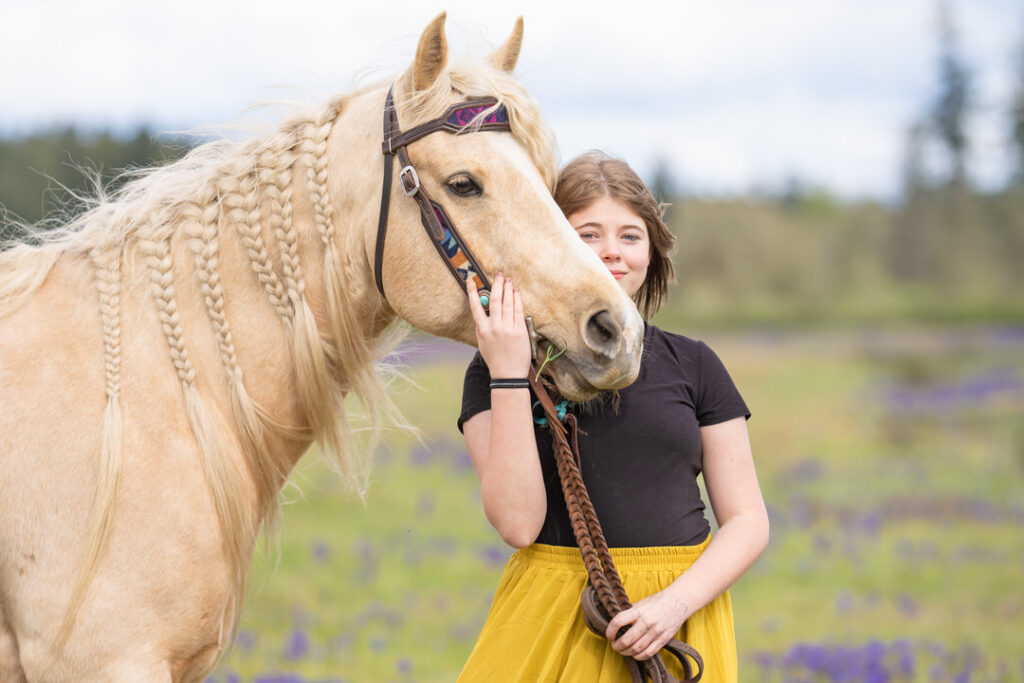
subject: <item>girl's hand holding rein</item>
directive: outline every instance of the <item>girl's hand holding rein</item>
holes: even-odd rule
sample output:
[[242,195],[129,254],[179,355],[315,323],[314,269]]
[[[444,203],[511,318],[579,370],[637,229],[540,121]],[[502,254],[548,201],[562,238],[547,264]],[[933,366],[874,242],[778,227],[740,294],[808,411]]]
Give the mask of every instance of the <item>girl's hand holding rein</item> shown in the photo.
[[475,331],[479,350],[493,378],[524,378],[529,374],[531,362],[531,350],[529,336],[526,325],[521,295],[509,279],[500,272],[495,278],[490,296],[489,316],[481,304],[474,279],[466,280],[469,306],[476,325]]
[[[651,659],[666,643],[674,637],[691,613],[687,605],[673,594],[671,587],[635,602],[632,607],[621,612],[609,622],[606,635],[615,650],[623,655],[640,660]],[[615,637],[622,628],[628,626],[628,630],[617,638]]]

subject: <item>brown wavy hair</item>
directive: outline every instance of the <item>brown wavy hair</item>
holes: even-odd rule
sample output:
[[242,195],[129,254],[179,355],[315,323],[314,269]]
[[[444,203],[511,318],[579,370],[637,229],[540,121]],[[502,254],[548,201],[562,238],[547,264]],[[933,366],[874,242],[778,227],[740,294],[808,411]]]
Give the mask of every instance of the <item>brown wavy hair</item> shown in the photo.
[[649,320],[661,306],[667,296],[668,285],[676,280],[671,257],[676,241],[663,220],[665,204],[660,203],[646,185],[626,162],[593,149],[577,157],[568,163],[559,174],[555,188],[554,199],[564,214],[569,216],[605,196],[622,201],[644,220],[651,245],[650,262],[645,280],[634,296],[634,301],[645,320]]

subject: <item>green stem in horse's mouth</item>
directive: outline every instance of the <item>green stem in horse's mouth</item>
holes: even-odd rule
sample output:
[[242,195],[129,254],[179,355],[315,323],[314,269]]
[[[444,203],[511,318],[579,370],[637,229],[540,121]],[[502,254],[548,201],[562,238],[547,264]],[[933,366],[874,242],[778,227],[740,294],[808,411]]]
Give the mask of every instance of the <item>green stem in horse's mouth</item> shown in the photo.
[[545,359],[538,370],[535,376],[535,381],[539,381],[540,376],[547,364],[564,354],[567,349],[567,347],[552,355],[552,351],[556,348],[553,345],[549,344],[546,351],[546,355]]

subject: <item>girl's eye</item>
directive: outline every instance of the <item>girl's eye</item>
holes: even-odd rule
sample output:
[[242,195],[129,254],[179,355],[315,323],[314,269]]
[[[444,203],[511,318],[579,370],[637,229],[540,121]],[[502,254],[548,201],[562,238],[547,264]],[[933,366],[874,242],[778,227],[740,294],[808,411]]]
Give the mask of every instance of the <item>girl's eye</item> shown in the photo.
[[597,234],[593,232],[580,232],[578,234],[581,239],[586,240],[597,239]]
[[452,194],[461,197],[470,197],[479,196],[482,192],[480,186],[467,174],[456,174],[449,179],[447,183],[447,187]]

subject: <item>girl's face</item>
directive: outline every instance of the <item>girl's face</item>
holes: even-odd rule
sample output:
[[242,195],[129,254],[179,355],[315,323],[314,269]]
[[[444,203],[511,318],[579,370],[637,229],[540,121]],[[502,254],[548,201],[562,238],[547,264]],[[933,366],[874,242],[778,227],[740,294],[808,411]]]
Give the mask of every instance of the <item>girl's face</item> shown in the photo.
[[645,280],[650,261],[651,245],[645,222],[626,203],[606,195],[567,217],[569,221],[580,237],[599,257],[630,298],[637,293]]

